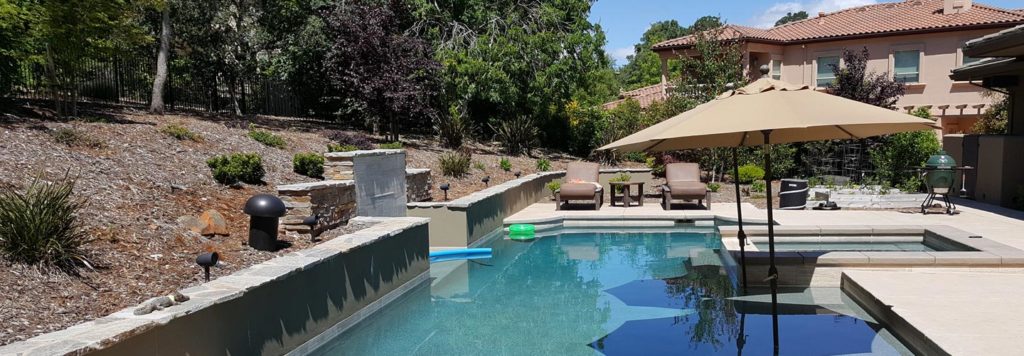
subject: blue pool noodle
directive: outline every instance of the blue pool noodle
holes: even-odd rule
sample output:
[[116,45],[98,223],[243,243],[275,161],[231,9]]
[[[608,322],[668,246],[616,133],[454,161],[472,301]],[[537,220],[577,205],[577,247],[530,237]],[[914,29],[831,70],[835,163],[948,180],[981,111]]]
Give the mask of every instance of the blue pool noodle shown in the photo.
[[440,251],[430,252],[429,257],[431,263],[456,260],[473,259],[488,259],[492,257],[492,248],[469,248],[467,249],[457,249]]

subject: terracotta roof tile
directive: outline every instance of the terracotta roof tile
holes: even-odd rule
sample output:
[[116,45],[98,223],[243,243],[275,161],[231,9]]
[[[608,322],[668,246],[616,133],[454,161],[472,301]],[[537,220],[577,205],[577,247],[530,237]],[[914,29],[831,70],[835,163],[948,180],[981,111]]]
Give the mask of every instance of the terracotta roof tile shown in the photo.
[[620,93],[619,98],[621,99],[601,105],[605,109],[611,109],[616,107],[628,99],[631,98],[639,102],[641,108],[646,108],[655,102],[662,101],[665,97],[664,85],[660,83],[653,85],[632,90]]
[[[966,12],[951,14],[943,13],[943,0],[909,0],[901,2],[870,5],[846,9],[816,17],[793,22],[768,29],[762,29],[728,24],[720,37],[731,39],[740,38],[745,40],[781,43],[798,42],[806,42],[854,37],[924,31],[937,31],[960,28],[1003,25],[1010,26],[1024,23],[1024,10],[1009,10],[976,3]],[[693,39],[689,36],[661,42],[653,46],[654,50],[686,46]]]

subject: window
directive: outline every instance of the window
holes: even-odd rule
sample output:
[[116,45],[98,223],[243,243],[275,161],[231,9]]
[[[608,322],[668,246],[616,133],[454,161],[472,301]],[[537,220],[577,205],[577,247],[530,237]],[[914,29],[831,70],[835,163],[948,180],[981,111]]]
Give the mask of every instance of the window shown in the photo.
[[771,75],[772,79],[779,80],[781,79],[781,75],[782,61],[780,60],[773,60],[772,62]]
[[840,56],[825,56],[817,58],[816,79],[816,87],[825,87],[836,79],[835,74],[833,71],[833,67],[838,67],[840,64]]
[[964,55],[962,59],[962,65],[967,65],[981,60],[985,58],[979,58],[971,57]]
[[908,83],[915,83],[919,82],[920,74],[920,50],[907,50],[905,51],[895,51],[893,55],[894,65],[894,80],[899,82]]

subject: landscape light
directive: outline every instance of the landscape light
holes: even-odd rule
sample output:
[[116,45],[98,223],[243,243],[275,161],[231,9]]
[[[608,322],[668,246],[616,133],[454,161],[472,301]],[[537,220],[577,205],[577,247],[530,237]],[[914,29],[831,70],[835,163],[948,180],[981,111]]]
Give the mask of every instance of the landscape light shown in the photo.
[[196,259],[196,263],[204,268],[205,281],[209,282],[210,278],[210,267],[215,266],[219,259],[219,254],[216,252],[210,252],[199,255]]

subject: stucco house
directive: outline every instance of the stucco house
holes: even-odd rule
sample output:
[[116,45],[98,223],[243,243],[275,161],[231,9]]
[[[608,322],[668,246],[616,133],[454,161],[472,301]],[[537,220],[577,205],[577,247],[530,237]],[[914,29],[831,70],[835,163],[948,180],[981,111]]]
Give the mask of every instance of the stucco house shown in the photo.
[[[786,81],[823,87],[834,78],[829,64],[838,63],[843,49],[860,50],[866,46],[870,55],[867,69],[888,74],[906,83],[906,95],[897,103],[900,109],[911,110],[925,105],[938,118],[945,134],[967,132],[991,100],[982,94],[985,89],[966,81],[955,81],[949,78],[950,70],[980,59],[964,55],[961,49],[967,41],[1003,30],[1024,23],[1024,10],[1003,9],[967,0],[909,0],[850,8],[830,13],[820,13],[815,17],[767,29],[730,25],[723,29],[721,36],[740,41],[744,54],[743,67],[748,76],[759,75],[757,68],[768,63],[773,77]],[[662,66],[662,83],[621,94],[621,98],[632,97],[644,106],[664,98],[667,92],[672,90],[668,62],[686,54],[692,38],[688,36],[656,43],[651,49],[660,55]],[[606,108],[614,107],[620,100],[605,104]]]

